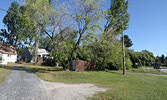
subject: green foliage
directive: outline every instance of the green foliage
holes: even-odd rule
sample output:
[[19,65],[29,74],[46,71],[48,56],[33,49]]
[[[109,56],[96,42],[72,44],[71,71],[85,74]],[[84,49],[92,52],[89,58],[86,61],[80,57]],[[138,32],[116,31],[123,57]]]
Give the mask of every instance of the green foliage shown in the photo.
[[0,36],[7,40],[5,41],[8,42],[8,43],[16,46],[17,47],[21,46],[25,44],[30,44],[33,40],[32,36],[35,31],[34,23],[33,20],[28,19],[24,16],[26,9],[26,7],[22,6],[18,6],[20,5],[16,2],[13,2],[9,8],[7,12],[7,15],[4,17],[3,22],[7,28],[7,30],[3,29],[1,29]]
[[134,68],[136,63],[138,63],[139,66],[153,66],[155,63],[155,58],[152,52],[145,50],[140,51],[142,52],[135,52],[132,50],[128,50],[128,55],[129,55],[131,60],[133,64],[133,66]]
[[143,54],[143,58],[142,61],[143,59],[143,64],[146,66],[150,66],[155,64],[155,58],[152,52],[146,50],[142,50],[141,53]]
[[78,36],[79,37],[74,39],[76,39],[76,42],[74,42],[74,46],[70,53],[70,58],[68,59],[70,63],[68,63],[68,69],[69,69],[72,59],[74,59],[77,55],[76,51],[77,52],[81,42],[82,42],[83,39],[84,41],[83,35],[85,35],[87,31],[89,35],[89,32],[91,32],[95,31],[95,28],[98,27],[97,22],[100,18],[101,17],[100,14],[101,13],[100,6],[101,1],[99,0],[70,0],[70,4],[72,5],[72,9],[71,10],[73,11],[70,11],[72,16],[73,16],[73,20],[75,28],[74,30],[78,31],[76,32]]
[[11,44],[16,45],[19,37],[19,29],[18,25],[19,17],[19,4],[17,2],[13,2],[7,11],[7,15],[3,18],[3,22],[7,28],[7,30],[1,30],[1,34],[0,35],[6,39],[7,39],[7,42]]
[[67,67],[69,58],[70,58],[70,56],[75,44],[75,40],[77,37],[77,36],[76,32],[71,32],[71,34],[69,37],[67,34],[69,31],[63,34],[66,36],[63,38],[67,38],[65,40],[61,38],[62,34],[57,35],[57,37],[55,37],[55,41],[56,39],[55,43],[52,43],[51,46],[52,50],[51,48],[51,56],[54,57],[55,61],[59,63],[61,67],[62,65],[64,69]]
[[109,9],[106,16],[107,22],[105,26],[105,32],[113,32],[115,34],[122,34],[122,31],[127,29],[128,27],[128,26],[130,15],[128,12],[129,2],[128,0],[111,0],[111,4],[110,11]]
[[40,43],[39,48],[42,48],[48,51],[49,53],[51,51],[52,47],[51,42],[52,44],[52,42],[48,36],[46,37],[42,37],[39,41]]
[[[113,47],[116,47],[116,49],[114,48],[114,50],[111,51],[114,51],[113,54],[109,54],[112,55],[113,58],[110,58],[110,67],[112,65],[112,66],[116,66],[116,69],[121,69],[123,64],[123,60],[120,59],[123,59],[123,55],[122,55],[123,53],[120,52],[125,52],[125,50],[123,49],[121,50],[121,45],[117,44],[116,45],[113,42],[117,41],[117,39],[115,39],[114,41],[112,40],[113,39],[113,37],[116,37],[118,35],[122,34],[123,35],[123,32],[124,30],[127,30],[128,27],[128,23],[129,23],[129,17],[130,17],[129,13],[128,12],[129,3],[128,0],[111,0],[111,7],[110,7],[110,10],[108,10],[107,14],[106,14],[107,23],[105,24],[105,29],[104,30],[103,36],[102,36],[104,39],[101,40],[104,40],[109,43],[106,44],[106,43],[103,43],[103,45],[105,45],[106,47],[103,47],[104,50],[106,54],[106,51],[108,49],[108,47],[112,47],[111,49],[113,49]],[[104,65],[104,61],[106,60],[106,57],[105,56],[103,57],[102,65]],[[114,44],[113,47],[112,46],[110,46],[110,44]],[[127,63],[128,64],[128,67],[130,65],[130,62]],[[111,61],[111,59],[113,60],[114,59],[114,61]],[[119,46],[118,48],[116,46]],[[114,50],[116,50],[115,52]],[[124,58],[127,59],[127,58]],[[129,60],[126,60],[129,61]],[[117,61],[115,62],[115,61]],[[124,47],[123,47],[124,48]],[[119,49],[118,49],[119,48]],[[125,54],[125,53],[124,53]],[[104,54],[105,55],[105,54]],[[124,61],[125,62],[125,61]]]
[[[120,41],[114,36],[107,41],[105,37],[104,39],[103,35],[99,40],[94,39],[96,40],[94,41],[88,39],[84,41],[87,41],[82,44],[84,45],[80,47],[77,53],[78,53],[77,59],[85,60],[88,61],[92,62],[96,62],[97,66],[98,71],[99,70],[112,69],[122,69],[122,64],[123,66],[122,62],[123,58],[122,60],[122,46]],[[131,68],[132,64],[132,63],[129,58],[129,56],[127,56],[126,59],[127,63],[126,64],[127,69]]]
[[131,69],[133,64],[132,63],[132,62],[129,57],[126,57],[126,61],[125,59],[126,64],[125,62],[126,69]]
[[53,50],[55,50],[51,52],[51,57],[52,55],[55,59],[55,61],[59,63],[61,67],[62,65],[64,69],[66,66],[67,68],[68,62],[69,57],[70,59],[70,54],[73,48],[74,44],[75,43],[71,40],[67,40],[69,41],[62,41],[56,44],[56,47],[55,45]]

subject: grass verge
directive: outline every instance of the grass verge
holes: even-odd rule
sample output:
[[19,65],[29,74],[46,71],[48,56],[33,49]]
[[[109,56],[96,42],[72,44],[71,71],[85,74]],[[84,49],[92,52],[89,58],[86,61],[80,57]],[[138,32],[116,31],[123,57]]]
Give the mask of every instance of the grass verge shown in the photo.
[[7,74],[8,75],[12,68],[11,66],[4,66],[0,65],[0,83],[4,82],[6,78]]
[[[163,72],[158,69],[145,69],[147,75],[148,74],[154,74],[163,75],[167,75],[167,73]],[[144,73],[143,69],[141,68],[133,68],[128,70],[127,71],[127,72],[140,73]]]
[[33,72],[36,73],[47,73],[51,71],[62,71],[63,70],[62,67],[46,66],[34,65],[31,63],[23,63],[25,64],[21,64],[25,66]]

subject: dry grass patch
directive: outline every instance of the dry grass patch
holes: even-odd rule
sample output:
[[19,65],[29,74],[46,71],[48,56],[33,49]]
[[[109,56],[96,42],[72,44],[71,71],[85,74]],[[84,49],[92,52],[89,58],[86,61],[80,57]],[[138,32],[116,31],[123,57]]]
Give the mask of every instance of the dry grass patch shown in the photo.
[[5,82],[6,77],[9,73],[11,71],[12,67],[8,66],[0,66],[0,82],[1,84],[4,80]]

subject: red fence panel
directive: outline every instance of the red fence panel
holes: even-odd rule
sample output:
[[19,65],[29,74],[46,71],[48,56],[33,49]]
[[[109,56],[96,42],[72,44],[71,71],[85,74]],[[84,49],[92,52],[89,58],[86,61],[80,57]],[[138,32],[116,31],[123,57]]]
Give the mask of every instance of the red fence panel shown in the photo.
[[87,61],[77,60],[76,61],[75,71],[85,71],[92,70],[96,70],[96,63],[92,63]]

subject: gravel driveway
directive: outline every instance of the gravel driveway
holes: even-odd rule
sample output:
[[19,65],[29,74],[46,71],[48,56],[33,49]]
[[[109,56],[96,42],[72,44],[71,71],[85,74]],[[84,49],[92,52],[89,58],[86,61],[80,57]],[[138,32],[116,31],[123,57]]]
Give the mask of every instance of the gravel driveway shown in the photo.
[[47,82],[42,80],[33,73],[23,66],[15,66],[13,71],[8,75],[5,81],[1,84],[0,85],[0,100],[84,100],[88,97],[92,96],[95,93],[99,91],[104,91],[108,90],[104,88],[99,88],[93,84],[68,84],[53,82]]

